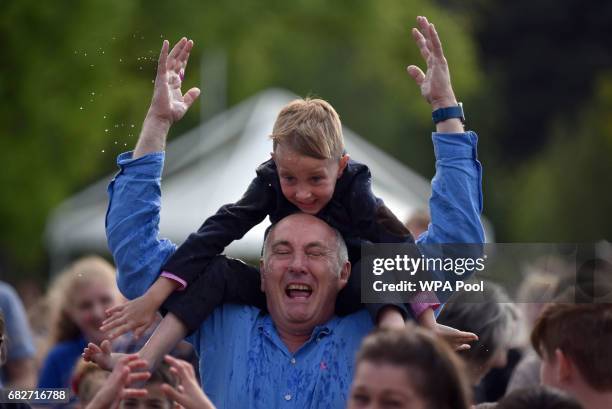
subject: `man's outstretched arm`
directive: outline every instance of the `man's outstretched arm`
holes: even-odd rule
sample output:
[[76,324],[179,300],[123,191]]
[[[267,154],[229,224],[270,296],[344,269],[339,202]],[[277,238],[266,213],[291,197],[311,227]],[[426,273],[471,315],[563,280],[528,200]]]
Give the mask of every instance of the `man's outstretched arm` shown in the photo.
[[[477,158],[477,135],[470,131],[466,132],[459,118],[449,118],[436,124],[436,133],[432,135],[436,159],[436,174],[432,182],[432,195],[430,201],[430,210],[432,221],[427,231],[418,238],[417,243],[484,243],[484,232],[480,219],[482,208],[482,170]],[[420,88],[422,94],[430,104],[433,111],[458,105],[451,83],[448,65],[435,27],[424,17],[417,17],[418,28],[412,29],[412,34],[427,65],[426,73],[413,64],[407,68],[408,72]]]
[[[117,267],[117,279],[120,290],[128,298],[132,299],[143,295],[158,277],[160,269],[166,261],[176,250],[176,246],[168,240],[158,238],[161,197],[160,181],[163,168],[164,152],[167,134],[172,123],[182,118],[200,93],[199,89],[193,88],[183,94],[181,90],[182,77],[193,45],[193,41],[182,38],[169,53],[169,43],[164,40],[160,54],[155,82],[153,97],[134,152],[120,155],[117,161],[120,171],[110,184],[108,190],[110,199],[106,219],[106,231],[108,243]],[[175,286],[168,286],[162,299],[173,290]]]

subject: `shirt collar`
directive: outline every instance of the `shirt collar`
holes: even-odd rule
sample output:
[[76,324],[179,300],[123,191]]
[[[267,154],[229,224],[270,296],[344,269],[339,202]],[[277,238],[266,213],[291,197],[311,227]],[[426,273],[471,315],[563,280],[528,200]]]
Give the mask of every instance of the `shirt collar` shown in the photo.
[[[313,330],[308,342],[313,340],[320,339],[333,333],[333,331],[338,324],[339,318],[335,315],[329,320],[323,324],[316,326]],[[258,329],[264,333],[267,337],[281,340],[270,314],[261,313],[260,318],[257,325]]]

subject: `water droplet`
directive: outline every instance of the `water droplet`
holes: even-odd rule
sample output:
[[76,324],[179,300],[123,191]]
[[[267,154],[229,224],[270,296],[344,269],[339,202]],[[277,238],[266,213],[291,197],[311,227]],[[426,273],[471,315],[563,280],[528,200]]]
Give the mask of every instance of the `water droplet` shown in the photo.
[[104,149],[100,152],[105,153],[105,150]]
[[127,143],[124,143],[124,146],[127,146]]
[[87,54],[88,53],[84,52],[84,56],[87,56]]
[[115,124],[114,127],[117,128],[120,126],[117,124]]
[[90,103],[93,103],[95,101],[92,99],[90,99]]
[[164,38],[163,34],[160,34],[160,38]]
[[136,126],[133,124],[130,125],[132,129],[133,128]]
[[151,83],[155,83],[154,79],[153,81],[152,79]]
[[93,96],[95,96],[95,92],[92,91],[91,94]]
[[103,119],[106,119],[108,117],[105,115],[104,114]]
[[75,54],[79,53],[75,50],[74,53]]
[[142,70],[144,68],[141,66],[140,65],[139,70]]
[[116,141],[114,141],[114,144],[117,145],[119,143]]
[[102,51],[102,54],[105,54],[105,51]]
[[90,67],[93,68],[94,66],[94,64],[91,64]]
[[105,129],[106,134],[109,130],[107,129]]
[[120,58],[119,61],[120,63],[123,62],[122,58]]
[[84,108],[82,106],[78,109],[83,110]]

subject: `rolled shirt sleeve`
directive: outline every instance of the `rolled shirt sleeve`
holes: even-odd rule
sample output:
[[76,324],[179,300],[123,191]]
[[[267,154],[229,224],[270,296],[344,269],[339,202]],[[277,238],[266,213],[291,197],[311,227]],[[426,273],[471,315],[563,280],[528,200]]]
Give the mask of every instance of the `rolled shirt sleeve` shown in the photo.
[[159,237],[159,228],[161,201],[161,177],[164,161],[164,152],[158,152],[146,155],[137,159],[132,159],[132,151],[119,155],[117,162],[120,170],[108,186],[109,202],[105,225],[108,244],[117,268],[117,280],[118,286],[123,295],[130,299],[143,295],[157,278],[163,265],[176,250],[176,245],[169,240]]
[[433,133],[432,137],[436,159],[436,173],[432,181],[432,195],[429,202],[431,221],[427,231],[417,238],[417,243],[427,244],[460,243],[484,243],[484,231],[480,218],[483,206],[482,185],[482,168],[477,156],[477,144],[478,138],[475,132],[470,131],[458,134]]

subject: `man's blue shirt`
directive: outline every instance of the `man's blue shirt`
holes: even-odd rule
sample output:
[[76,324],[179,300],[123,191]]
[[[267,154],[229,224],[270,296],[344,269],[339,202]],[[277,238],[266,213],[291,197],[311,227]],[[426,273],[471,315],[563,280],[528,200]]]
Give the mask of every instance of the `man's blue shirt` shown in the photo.
[[371,320],[366,310],[342,318],[334,317],[324,325],[315,328],[309,340],[292,355],[280,338],[270,316],[254,307],[228,304],[216,309],[213,314],[189,339],[200,354],[202,384],[205,391],[218,408],[344,408],[352,379],[355,354],[363,338],[372,328]]
[[[303,407],[344,407],[353,374],[353,359],[362,339],[373,326],[368,314],[364,311],[341,318],[334,318],[318,329],[319,333],[292,356],[282,343],[269,317],[253,307],[226,305],[216,310],[191,337],[191,341],[199,352],[203,388],[219,408],[255,408],[288,406]],[[126,297],[133,299],[143,294],[157,278],[163,265],[176,250],[176,244],[159,237],[159,216],[161,204],[161,176],[163,168],[164,152],[158,152],[133,160],[131,152],[118,156],[119,172],[109,186],[110,201],[106,221],[107,240],[117,267],[119,288]],[[476,155],[477,135],[471,131],[461,134],[432,134],[436,159],[436,174],[432,182],[432,196],[430,200],[431,223],[428,230],[418,238],[417,243],[481,243],[485,240],[479,216],[482,210],[481,167]],[[291,364],[291,357],[296,358],[296,365]]]

